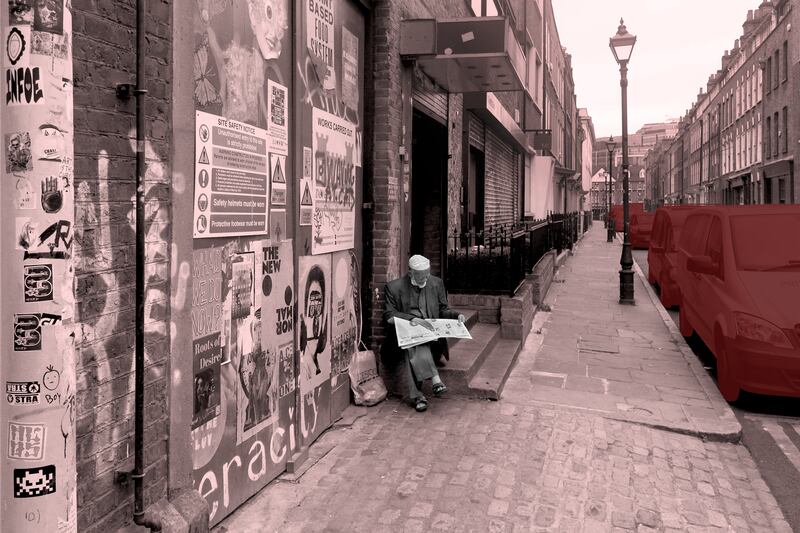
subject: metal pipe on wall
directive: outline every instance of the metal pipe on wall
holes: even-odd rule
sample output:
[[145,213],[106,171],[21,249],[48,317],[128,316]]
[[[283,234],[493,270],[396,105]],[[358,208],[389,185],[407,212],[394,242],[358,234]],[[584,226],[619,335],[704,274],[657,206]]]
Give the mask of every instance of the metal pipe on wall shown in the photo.
[[145,264],[146,260],[145,249],[145,175],[146,171],[145,134],[145,99],[147,92],[144,88],[146,83],[145,63],[146,53],[145,19],[146,13],[146,0],[137,0],[136,25],[137,38],[136,45],[136,87],[134,91],[136,102],[136,240],[135,341],[135,468],[132,476],[134,483],[134,509],[133,516],[135,524],[149,528],[152,531],[161,532],[161,522],[150,514],[146,513],[144,507],[144,395],[145,355],[144,350]]

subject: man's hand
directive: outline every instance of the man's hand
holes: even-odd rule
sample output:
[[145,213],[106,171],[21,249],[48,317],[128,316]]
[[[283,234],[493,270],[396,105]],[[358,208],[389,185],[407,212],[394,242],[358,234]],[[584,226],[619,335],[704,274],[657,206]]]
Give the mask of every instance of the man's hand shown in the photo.
[[457,318],[458,322],[460,323],[464,323],[466,319],[465,315],[461,314],[459,314]]
[[416,317],[415,317],[411,319],[410,323],[413,325],[420,325],[431,331],[434,331],[434,328],[432,324],[425,319]]

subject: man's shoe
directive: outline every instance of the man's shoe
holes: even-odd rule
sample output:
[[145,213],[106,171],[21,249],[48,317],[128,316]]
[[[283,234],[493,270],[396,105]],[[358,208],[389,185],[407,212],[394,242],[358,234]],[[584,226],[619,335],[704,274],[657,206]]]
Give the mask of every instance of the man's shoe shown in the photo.
[[438,383],[433,385],[433,394],[438,397],[447,392],[447,388],[445,384],[443,383]]
[[426,400],[422,399],[418,399],[416,402],[415,409],[418,412],[423,412],[427,410],[428,404]]

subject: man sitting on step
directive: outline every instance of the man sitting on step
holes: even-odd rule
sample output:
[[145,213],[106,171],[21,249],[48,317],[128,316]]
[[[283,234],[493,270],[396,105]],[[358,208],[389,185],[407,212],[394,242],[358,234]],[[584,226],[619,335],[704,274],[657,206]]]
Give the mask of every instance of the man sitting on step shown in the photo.
[[422,255],[413,255],[409,261],[409,271],[407,275],[387,283],[384,290],[385,298],[385,306],[383,314],[386,336],[382,351],[385,357],[388,351],[394,351],[394,355],[402,358],[406,367],[410,399],[416,410],[420,412],[427,410],[427,400],[421,391],[422,383],[425,379],[431,379],[433,384],[433,393],[438,396],[448,389],[440,379],[434,359],[442,356],[447,347],[445,339],[441,339],[403,350],[397,346],[394,324],[395,316],[433,330],[433,326],[426,320],[439,318],[456,319],[463,323],[465,316],[449,308],[444,282],[439,278],[430,274],[430,261]]

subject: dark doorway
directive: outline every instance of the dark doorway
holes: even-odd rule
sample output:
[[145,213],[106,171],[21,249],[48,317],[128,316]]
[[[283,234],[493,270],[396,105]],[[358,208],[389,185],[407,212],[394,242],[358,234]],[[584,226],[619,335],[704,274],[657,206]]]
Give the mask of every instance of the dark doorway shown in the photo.
[[412,127],[412,151],[411,202],[412,206],[410,250],[411,254],[422,254],[431,260],[431,272],[439,276],[443,275],[442,265],[446,248],[447,229],[446,204],[448,151],[446,126],[414,109]]

